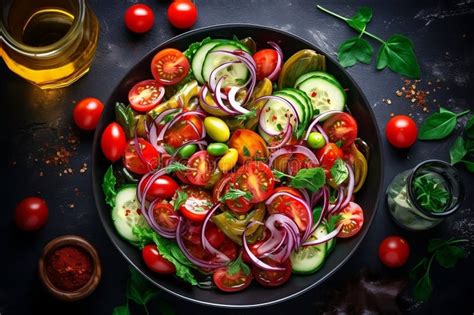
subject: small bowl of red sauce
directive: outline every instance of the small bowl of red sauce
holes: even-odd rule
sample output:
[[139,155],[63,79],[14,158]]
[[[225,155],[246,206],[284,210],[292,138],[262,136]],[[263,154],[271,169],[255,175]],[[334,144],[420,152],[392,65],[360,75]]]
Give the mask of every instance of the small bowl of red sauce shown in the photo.
[[51,240],[44,248],[39,261],[39,276],[48,291],[55,297],[61,300],[68,301],[75,301],[86,297],[92,293],[96,288],[101,278],[101,266],[99,257],[94,247],[87,241],[81,237],[73,235],[64,235]]

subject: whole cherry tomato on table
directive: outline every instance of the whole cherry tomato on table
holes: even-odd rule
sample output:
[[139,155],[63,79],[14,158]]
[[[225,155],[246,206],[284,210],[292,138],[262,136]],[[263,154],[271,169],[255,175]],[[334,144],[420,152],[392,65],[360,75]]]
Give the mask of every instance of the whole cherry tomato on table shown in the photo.
[[96,127],[101,116],[104,106],[101,101],[95,98],[89,97],[90,98],[85,98],[78,102],[74,108],[73,113],[73,118],[75,123],[80,129],[87,130],[94,130]]
[[138,33],[144,33],[148,31],[153,27],[154,21],[154,14],[150,7],[144,4],[136,4],[131,6],[126,10],[125,17],[125,23],[128,29],[133,32]]
[[385,132],[388,142],[394,146],[398,148],[409,148],[416,142],[418,134],[418,130],[415,121],[411,118],[407,116],[403,115],[397,115],[390,119],[387,123]]
[[196,6],[189,0],[187,1],[183,0],[178,1],[173,1],[170,5],[167,12],[168,19],[171,24],[175,27],[181,29],[187,29],[193,26],[197,20],[198,14]]
[[103,153],[107,159],[113,162],[117,161],[119,159],[123,156],[127,144],[125,134],[121,126],[114,122],[108,125],[104,131],[101,138],[101,148]]
[[379,257],[383,264],[389,267],[400,267],[404,265],[408,259],[410,251],[409,246],[406,240],[398,236],[389,236],[382,241],[379,247]]
[[40,229],[46,222],[48,217],[48,208],[45,200],[41,198],[35,197],[28,197],[19,202],[15,211],[15,221],[17,226],[21,229],[27,231],[32,231]]

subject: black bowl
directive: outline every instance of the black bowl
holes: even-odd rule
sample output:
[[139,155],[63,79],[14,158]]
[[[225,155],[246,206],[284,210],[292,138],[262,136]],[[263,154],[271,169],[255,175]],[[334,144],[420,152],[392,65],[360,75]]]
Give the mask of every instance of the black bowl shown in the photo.
[[148,279],[158,287],[180,298],[205,305],[232,308],[243,308],[269,305],[288,300],[320,284],[346,262],[355,251],[365,236],[373,220],[382,191],[383,174],[381,140],[374,116],[369,103],[356,83],[338,63],[327,55],[327,71],[335,76],[344,88],[348,89],[348,101],[349,107],[359,126],[359,136],[370,145],[369,173],[364,187],[357,195],[357,200],[365,212],[365,224],[361,232],[355,237],[345,240],[339,240],[335,249],[321,269],[313,275],[303,276],[293,275],[285,285],[274,289],[269,289],[253,284],[244,291],[234,294],[228,294],[213,290],[206,290],[191,286],[173,277],[162,277],[148,270],[142,259],[140,251],[119,236],[115,230],[101,187],[103,176],[110,163],[103,157],[100,147],[100,136],[107,125],[114,120],[114,104],[118,101],[126,102],[129,89],[137,82],[151,77],[150,64],[153,57],[159,50],[170,47],[184,50],[192,43],[209,36],[216,38],[231,38],[235,35],[239,38],[250,36],[260,44],[273,41],[280,45],[286,57],[302,49],[309,48],[325,55],[320,49],[310,42],[291,34],[275,29],[258,25],[228,24],[208,27],[188,32],[164,42],[144,57],[136,66],[131,69],[112,93],[95,133],[93,152],[93,188],[99,215],[107,233],[117,248],[130,263]]

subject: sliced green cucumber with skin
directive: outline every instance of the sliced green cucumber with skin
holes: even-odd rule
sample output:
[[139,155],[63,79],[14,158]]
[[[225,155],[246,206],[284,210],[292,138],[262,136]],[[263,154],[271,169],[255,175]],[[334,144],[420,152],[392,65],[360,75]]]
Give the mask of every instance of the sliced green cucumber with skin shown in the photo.
[[[204,60],[202,67],[201,76],[203,80],[207,82],[213,70],[220,65],[226,62],[237,61],[238,59],[232,56],[223,54],[216,53],[214,52],[220,50],[229,51],[233,51],[238,49],[247,51],[247,48],[242,45],[242,44],[231,41],[219,44],[208,51]],[[223,87],[229,86],[242,85],[248,79],[249,71],[243,63],[237,63],[229,66],[219,72],[219,77],[225,77],[223,84]]]
[[330,80],[326,78],[320,77],[311,77],[299,84],[298,89],[302,91],[309,97],[311,101],[313,106],[313,110],[317,110],[321,113],[331,110],[336,110],[343,111],[346,99],[346,95],[343,89],[337,84]]
[[[326,257],[327,251],[327,243],[323,243],[318,245],[302,247],[290,255],[290,259],[293,273],[300,274],[311,274],[315,272],[322,267]],[[322,224],[309,236],[308,241],[316,240],[316,239],[324,237],[327,233],[326,227]]]
[[210,50],[222,42],[217,40],[212,40],[212,41],[200,47],[196,52],[192,60],[192,67],[193,73],[195,77],[199,83],[203,84],[205,81],[202,76],[202,70],[203,64],[207,54]]
[[[297,119],[293,114],[293,113],[286,103],[274,99],[270,99],[264,106],[261,113],[263,116],[265,127],[265,129],[274,134],[279,134],[286,129],[289,121],[293,127],[296,125]],[[260,133],[264,139],[268,142],[273,138],[266,134],[263,130],[259,129]],[[290,117],[290,119],[287,118]]]
[[306,80],[307,79],[313,77],[324,77],[328,79],[333,81],[339,85],[340,85],[336,78],[332,75],[326,72],[322,71],[311,71],[313,72],[309,72],[302,75],[297,79],[294,86],[297,88],[299,84]]
[[305,107],[305,121],[305,126],[308,126],[313,116],[313,110],[311,101],[306,95],[306,94],[299,90],[294,88],[286,88],[281,90],[281,91],[289,94],[298,99],[301,104]]
[[292,104],[293,104],[300,118],[300,123],[298,124],[302,127],[304,127],[309,119],[307,118],[306,107],[304,103],[299,100],[299,98],[283,89],[283,90],[274,93],[275,96],[277,96],[281,97],[285,99]]
[[117,193],[115,200],[115,207],[113,208],[111,216],[114,224],[119,234],[124,238],[132,243],[136,243],[139,239],[133,234],[132,230],[135,225],[142,227],[147,227],[148,224],[145,218],[141,213],[140,209],[140,205],[137,199],[136,193],[137,189],[137,185],[128,185],[121,188]]
[[[331,239],[327,242],[327,255],[328,255],[334,250],[336,243],[336,237],[335,237]],[[325,224],[326,228],[328,233],[332,232],[332,230],[329,230],[326,222]]]

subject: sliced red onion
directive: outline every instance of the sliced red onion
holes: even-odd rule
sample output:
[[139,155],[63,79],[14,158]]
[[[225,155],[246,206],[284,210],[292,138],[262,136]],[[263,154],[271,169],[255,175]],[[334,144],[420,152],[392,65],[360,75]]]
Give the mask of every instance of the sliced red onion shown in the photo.
[[321,189],[316,192],[314,192],[311,196],[311,202],[309,203],[311,207],[314,207],[315,204],[317,204],[323,195],[323,189]]
[[[166,238],[171,238],[169,239],[175,238],[176,234],[176,230],[166,229],[160,226],[156,221],[153,214],[154,208],[157,203],[162,202],[162,199],[158,198],[151,202],[148,208],[148,212],[146,217],[145,215],[145,217],[148,223],[152,229],[160,235]],[[169,218],[179,220],[179,216],[178,214],[176,215]]]
[[163,147],[163,146],[158,144],[158,126],[163,119],[170,114],[171,114],[180,110],[178,109],[167,109],[158,115],[153,121],[150,125],[148,129],[148,139],[151,144],[161,153],[162,153],[166,152]]
[[169,122],[165,124],[158,135],[157,141],[162,141],[167,130],[173,126],[176,122],[185,117],[190,115],[197,116],[203,118],[207,117],[204,113],[197,111],[189,111],[187,112],[182,112],[178,114]]
[[[207,102],[206,97],[207,93],[211,93],[207,85],[206,85],[202,87],[199,95],[200,99],[200,105],[204,110],[215,114],[213,115],[220,116],[226,116],[232,114],[234,112],[227,108],[222,108],[218,106],[217,105],[217,101],[215,101],[216,105],[215,107]],[[222,111],[222,114],[217,114],[218,109]],[[215,97],[213,97],[213,100],[215,100]]]
[[276,250],[280,247],[285,243],[286,243],[286,235],[287,233],[284,229],[280,230],[273,224],[267,224],[267,222],[265,223],[266,229],[267,227],[270,232],[270,237],[263,244],[258,247],[257,251],[258,257],[267,253],[271,253]]
[[[279,234],[281,237],[280,242],[272,244],[271,243],[272,247],[269,243],[266,248],[268,250],[264,251],[260,249],[264,244],[258,247],[257,252],[257,257],[262,258],[263,258],[267,257],[276,252],[277,252],[286,244],[287,240],[287,236],[288,232],[284,229],[281,230],[282,234]],[[265,253],[263,254],[259,254],[260,252]],[[277,230],[278,232],[279,233],[281,231]]]
[[327,134],[321,126],[322,125],[316,124],[316,126],[315,126],[318,131],[322,136],[324,139],[326,144],[330,142],[329,139],[328,135]]
[[[142,176],[137,186],[137,199],[141,205],[141,212],[145,214],[146,216],[147,211],[145,211],[145,203],[144,196],[146,196],[150,188],[155,180],[159,177],[163,175],[167,174],[165,170],[161,169],[159,170],[150,172]],[[143,183],[149,176],[151,178],[150,179],[145,186],[143,190],[143,192],[141,192],[140,187],[141,187]]]
[[274,160],[278,157],[284,154],[293,154],[297,153],[304,154],[309,160],[315,164],[315,166],[319,166],[320,165],[319,161],[315,155],[311,150],[304,146],[300,145],[288,145],[272,153],[269,158],[269,165],[271,166]]
[[332,239],[337,236],[342,228],[342,225],[339,225],[335,230],[329,233],[322,238],[315,240],[306,242],[301,245],[303,246],[312,246],[321,244],[326,242]]
[[[222,99],[222,93],[215,93],[214,96],[215,101],[218,108],[231,115],[234,115],[239,114],[238,112],[232,109],[229,109]],[[219,92],[221,88],[224,81],[224,79],[222,76],[217,83],[217,84],[216,88]]]
[[207,239],[205,235],[206,228],[209,221],[211,217],[215,212],[216,210],[220,208],[221,204],[219,201],[218,203],[213,206],[207,213],[202,225],[201,230],[201,242],[204,249],[208,250],[211,254],[215,255],[218,260],[218,262],[223,262],[227,263],[232,260],[226,255],[215,248],[213,247]]
[[330,111],[326,111],[318,115],[309,126],[305,135],[304,140],[307,140],[309,136],[309,135],[313,129],[321,120],[333,115],[333,114],[342,113],[342,111],[336,110],[328,110]]
[[293,130],[292,126],[289,122],[288,124],[284,131],[282,140],[277,144],[273,146],[269,146],[268,149],[271,150],[279,149],[280,148],[287,144],[291,139]]
[[341,207],[342,203],[344,199],[344,188],[343,186],[339,186],[338,191],[338,196],[336,201],[335,204],[329,206],[328,213],[329,214],[331,214],[339,211]]
[[311,206],[311,200],[308,193],[306,189],[298,189],[298,191],[302,194],[304,199],[306,202],[311,208],[312,204]]
[[182,236],[183,229],[182,225],[184,220],[180,218],[176,231],[176,239],[178,246],[179,246],[183,253],[192,263],[198,267],[205,269],[214,269],[222,267],[226,265],[226,262],[215,262],[203,260],[195,257],[189,252],[184,243]]
[[[246,236],[246,229],[242,234],[242,245],[245,252],[249,257],[252,262],[258,267],[265,270],[276,271],[283,271],[286,269],[285,268],[273,266],[269,265],[262,261],[253,254],[250,249],[247,243]],[[246,227],[248,228],[251,223]]]
[[322,193],[323,203],[321,213],[318,219],[318,220],[313,226],[310,233],[311,234],[314,232],[321,223],[326,215],[328,211],[329,207],[329,189],[325,185],[322,189]]
[[235,86],[230,88],[228,95],[228,99],[229,105],[233,110],[241,114],[245,114],[250,112],[249,110],[241,106],[246,102],[238,102],[236,99],[236,94],[243,88]]
[[134,149],[137,154],[138,157],[142,163],[146,166],[148,171],[152,171],[153,170],[149,162],[144,156],[140,145],[139,140],[137,133],[136,131],[135,133],[133,143]]
[[339,210],[341,210],[345,208],[349,203],[351,199],[354,192],[355,178],[353,170],[351,166],[347,163],[346,162],[346,166],[348,170],[348,184],[346,189],[345,198],[341,205]]
[[281,70],[282,65],[283,61],[283,53],[279,45],[274,42],[270,41],[267,43],[274,48],[277,52],[277,61],[275,69],[272,72],[268,77],[271,81],[274,81],[278,76]]
[[[263,96],[258,98],[254,100],[254,103],[264,100],[273,100],[281,102],[285,104],[290,110],[291,111],[293,116],[296,117],[297,123],[301,122],[301,118],[298,114],[296,107],[292,103],[285,99],[281,97],[272,95],[267,95],[269,96]],[[265,112],[265,109],[268,103],[262,107],[262,108],[259,114],[259,127],[267,134],[271,136],[276,136],[280,134],[282,132],[278,132],[270,131],[266,128],[266,124],[263,113]],[[296,125],[294,127],[296,130]]]
[[239,63],[243,63],[240,61],[230,61],[228,62],[222,63],[222,64],[218,66],[211,72],[209,77],[208,80],[210,89],[213,93],[220,92],[220,90],[221,89],[217,88],[217,81],[218,83],[217,76],[218,74],[221,70],[226,68],[231,65]]

